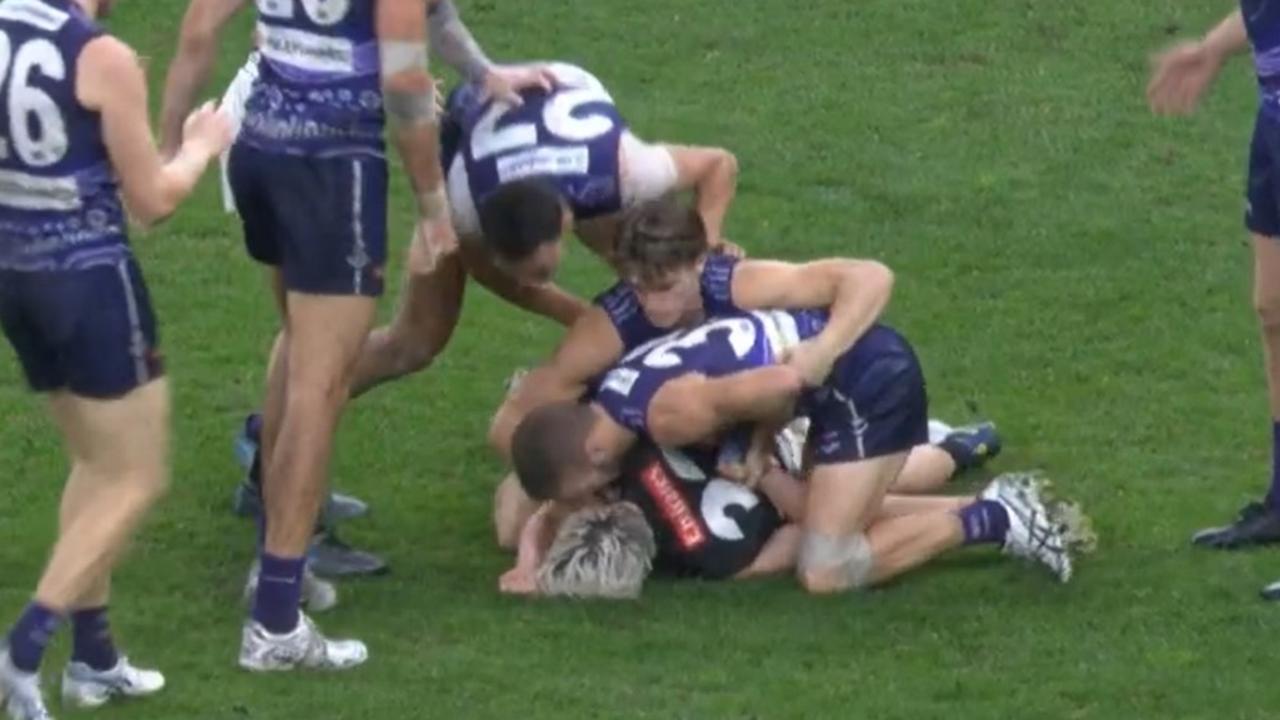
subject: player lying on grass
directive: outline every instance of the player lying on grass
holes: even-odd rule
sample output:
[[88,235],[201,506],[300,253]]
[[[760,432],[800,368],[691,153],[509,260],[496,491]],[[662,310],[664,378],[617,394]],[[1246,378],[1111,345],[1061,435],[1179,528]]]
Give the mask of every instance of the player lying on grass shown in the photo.
[[[883,301],[855,316],[822,310],[776,311],[730,314],[637,347],[603,378],[590,405],[570,400],[541,406],[524,417],[512,442],[512,455],[521,484],[530,497],[541,500],[582,497],[615,477],[625,453],[642,434],[667,447],[708,441],[742,422],[782,423],[797,415],[810,418],[808,444],[812,459],[798,568],[799,581],[811,592],[822,593],[858,588],[885,578],[875,564],[879,548],[926,541],[933,529],[909,518],[869,528],[888,489],[904,468],[910,450],[927,439],[927,400],[920,363],[904,337],[875,320]],[[625,277],[655,302],[667,302],[674,317],[685,317],[702,309],[696,291],[705,241],[697,232],[671,232],[672,242],[623,244],[618,258]],[[651,217],[657,234],[696,223],[685,215]],[[1072,574],[1069,545],[1056,551],[1059,576],[1065,580]],[[837,329],[841,343],[830,341],[832,327]]]
[[[616,262],[635,270],[636,258],[651,258],[680,269],[652,282],[626,271],[623,279],[596,298],[595,304],[578,318],[549,360],[529,373],[496,413],[490,431],[490,442],[503,458],[510,458],[513,429],[530,410],[551,402],[578,400],[629,351],[671,331],[728,313],[761,309],[826,309],[833,320],[792,359],[804,375],[818,381],[838,356],[872,324],[888,302],[894,278],[886,266],[870,260],[831,258],[798,264],[773,260],[741,259],[716,252],[700,213],[669,198],[644,204],[631,212],[618,238]],[[952,439],[963,453],[924,450],[914,454],[901,476],[900,491],[925,491],[937,486],[930,478],[948,478],[952,472],[937,469],[958,460],[961,467],[994,455],[1000,449],[993,425],[985,424],[959,429]],[[524,522],[537,506],[523,492],[514,476],[507,476],[496,491],[494,521],[499,545],[513,548]]]
[[[805,487],[786,462],[768,469],[754,490],[720,476],[715,449],[662,450],[644,441],[628,457],[617,479],[590,497],[572,506],[550,503],[532,517],[522,533],[516,565],[499,579],[499,588],[506,593],[635,598],[650,568],[666,575],[707,579],[746,579],[794,570],[803,535],[800,524],[805,508]],[[1028,475],[1006,474],[995,479],[976,497],[909,496],[889,495],[871,523],[874,537],[877,525],[899,523],[903,518],[931,530],[926,540],[877,547],[874,581],[882,581],[955,547],[985,543],[1002,545],[1006,554],[1038,560],[1058,573],[1056,550],[1071,544],[1051,519],[1078,511],[1046,496],[1044,483]]]

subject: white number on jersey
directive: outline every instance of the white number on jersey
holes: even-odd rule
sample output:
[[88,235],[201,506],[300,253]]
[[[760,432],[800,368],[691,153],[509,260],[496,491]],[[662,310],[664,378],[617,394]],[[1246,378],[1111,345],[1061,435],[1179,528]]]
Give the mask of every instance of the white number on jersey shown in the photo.
[[332,26],[337,24],[345,18],[350,10],[351,0],[257,0],[257,6],[259,11],[263,16],[282,19],[290,19],[294,17],[296,10],[295,3],[300,1],[306,16],[314,23],[321,26]]
[[756,493],[740,484],[717,478],[709,481],[703,493],[701,501],[701,512],[708,527],[713,534],[724,540],[737,541],[744,539],[745,535],[737,521],[725,512],[731,506],[737,506],[749,511],[759,504],[760,499]]
[[[602,136],[614,128],[615,124],[612,118],[599,114],[590,114],[580,117],[574,116],[577,109],[590,103],[613,102],[612,98],[599,80],[587,72],[571,66],[557,64],[552,66],[560,87],[543,109],[543,125],[555,136],[568,142],[586,142]],[[497,130],[497,125],[512,108],[503,103],[493,102],[473,129],[471,135],[472,157],[477,160],[535,146],[537,142],[537,126],[533,123],[512,123]]]
[[758,333],[755,323],[746,317],[722,318],[706,323],[693,329],[663,336],[638,347],[624,358],[624,362],[643,356],[643,361],[646,366],[656,369],[669,369],[679,365],[680,357],[677,351],[683,349],[692,349],[707,342],[711,334],[717,331],[727,331],[728,341],[736,357],[743,358],[756,343]]
[[0,138],[0,158],[7,158],[12,148],[24,163],[33,167],[47,167],[55,164],[64,158],[68,150],[65,120],[56,102],[46,93],[30,84],[35,70],[45,77],[59,82],[66,79],[65,63],[57,47],[47,39],[40,38],[29,40],[14,51],[11,40],[6,33],[0,32],[0,91],[5,94],[7,115],[9,119],[8,139]]
[[709,479],[697,464],[681,451],[662,448],[661,451],[668,465],[683,482],[707,482],[701,498],[700,512],[708,528],[716,537],[730,541],[738,541],[745,538],[745,534],[736,520],[725,513],[730,506],[737,506],[749,511],[759,505],[760,499],[755,492],[739,484],[718,478]]

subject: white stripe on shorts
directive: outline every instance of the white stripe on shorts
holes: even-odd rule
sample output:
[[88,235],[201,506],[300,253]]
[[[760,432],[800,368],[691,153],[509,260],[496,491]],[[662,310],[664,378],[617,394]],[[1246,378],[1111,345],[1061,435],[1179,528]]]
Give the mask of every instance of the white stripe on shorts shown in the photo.
[[128,260],[121,260],[115,265],[121,280],[125,298],[130,327],[130,353],[134,360],[135,378],[138,385],[144,384],[148,378],[146,358],[146,341],[141,325],[139,310],[128,266]]

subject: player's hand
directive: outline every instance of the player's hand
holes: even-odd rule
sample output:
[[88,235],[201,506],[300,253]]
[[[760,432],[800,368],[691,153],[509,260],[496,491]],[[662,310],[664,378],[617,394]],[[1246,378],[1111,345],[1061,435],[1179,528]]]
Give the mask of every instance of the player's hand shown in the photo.
[[505,594],[522,595],[535,595],[538,591],[534,573],[525,568],[519,567],[514,567],[499,577],[499,591]]
[[189,114],[183,125],[183,143],[205,156],[210,158],[218,156],[230,146],[233,138],[230,116],[211,101],[203,104]]
[[495,100],[517,107],[524,103],[518,91],[531,88],[540,88],[549,93],[555,88],[556,79],[549,66],[538,64],[529,65],[495,65],[484,78],[483,85],[486,95]]
[[422,219],[417,225],[409,254],[409,266],[412,273],[421,275],[433,272],[441,263],[445,257],[458,252],[458,238],[452,226],[452,222],[448,212],[444,212],[442,218],[432,220]]
[[719,254],[739,259],[746,257],[746,252],[741,246],[726,239],[721,238],[718,243],[714,243],[712,247],[712,251]]
[[1167,115],[1183,115],[1192,112],[1205,92],[1215,79],[1223,64],[1223,58],[1210,50],[1201,42],[1183,42],[1153,57],[1152,62],[1152,77],[1146,91],[1148,103],[1154,113]]
[[817,342],[817,338],[812,338],[796,345],[785,354],[784,362],[798,373],[807,387],[815,387],[825,382],[831,372],[834,360],[830,353]]

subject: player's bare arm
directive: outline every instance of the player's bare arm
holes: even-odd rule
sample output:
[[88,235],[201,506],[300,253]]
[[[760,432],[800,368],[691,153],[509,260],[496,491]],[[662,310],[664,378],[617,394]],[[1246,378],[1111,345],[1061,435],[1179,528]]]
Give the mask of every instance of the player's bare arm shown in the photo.
[[156,146],[147,114],[147,87],[142,67],[135,53],[125,44],[110,36],[103,36],[90,42],[79,57],[77,69],[76,97],[85,107],[99,112],[102,119],[103,139],[121,184],[123,196],[132,218],[144,225],[151,225],[169,216],[192,191],[210,161],[230,145],[231,135],[229,119],[209,103],[186,118],[184,141],[170,161],[164,163]]
[[425,243],[425,263],[432,264],[439,255],[456,251],[457,241],[449,215],[441,168],[434,82],[427,68],[427,0],[379,0],[375,20],[381,60],[381,74],[386,112],[393,125],[391,134],[401,158],[417,201],[420,226],[415,242]]
[[545,65],[496,65],[491,61],[462,20],[453,0],[436,0],[431,3],[429,18],[430,44],[441,59],[470,81],[482,84],[489,95],[504,102],[515,105],[523,103],[518,92],[524,88],[539,87],[549,91],[554,85],[554,76]]
[[1194,110],[1199,100],[1216,78],[1226,60],[1248,47],[1248,39],[1242,11],[1238,8],[1211,30],[1199,41],[1182,42],[1157,55],[1153,60],[1152,78],[1147,88],[1148,102],[1154,112],[1161,114],[1187,114]]
[[564,326],[571,326],[588,306],[583,300],[561,288],[553,282],[534,284],[524,282],[499,268],[494,262],[491,255],[477,242],[460,242],[459,246],[468,274],[483,286],[503,299],[528,311],[550,319]]
[[778,261],[746,260],[740,263],[734,274],[732,292],[735,303],[745,309],[784,308],[788,309],[821,308],[829,309],[830,316],[827,326],[818,336],[792,349],[789,362],[801,372],[808,383],[817,385],[825,378],[836,358],[849,349],[877,320],[889,302],[894,282],[894,275],[884,264],[871,260],[827,259],[797,265]]
[[509,459],[511,438],[518,424],[531,409],[549,403],[579,399],[585,392],[591,380],[605,372],[619,360],[623,353],[623,342],[603,309],[592,306],[572,326],[548,362],[531,371],[498,411],[491,425],[490,442],[501,456]]
[[790,414],[803,385],[802,379],[794,369],[785,365],[772,365],[713,379],[695,372],[672,380],[658,390],[649,406],[647,419],[650,436],[658,445],[683,446],[706,441],[734,424],[745,422],[774,422]]
[[246,0],[194,0],[189,6],[180,28],[178,46],[167,75],[161,115],[161,150],[167,155],[176,152],[182,141],[183,123],[209,79],[217,58],[218,40],[221,30],[244,5]]
[[693,190],[696,196],[696,207],[703,220],[709,244],[714,248],[723,243],[723,228],[726,216],[736,194],[738,163],[734,154],[723,148],[676,145],[664,145],[673,158],[676,168],[676,191]]

